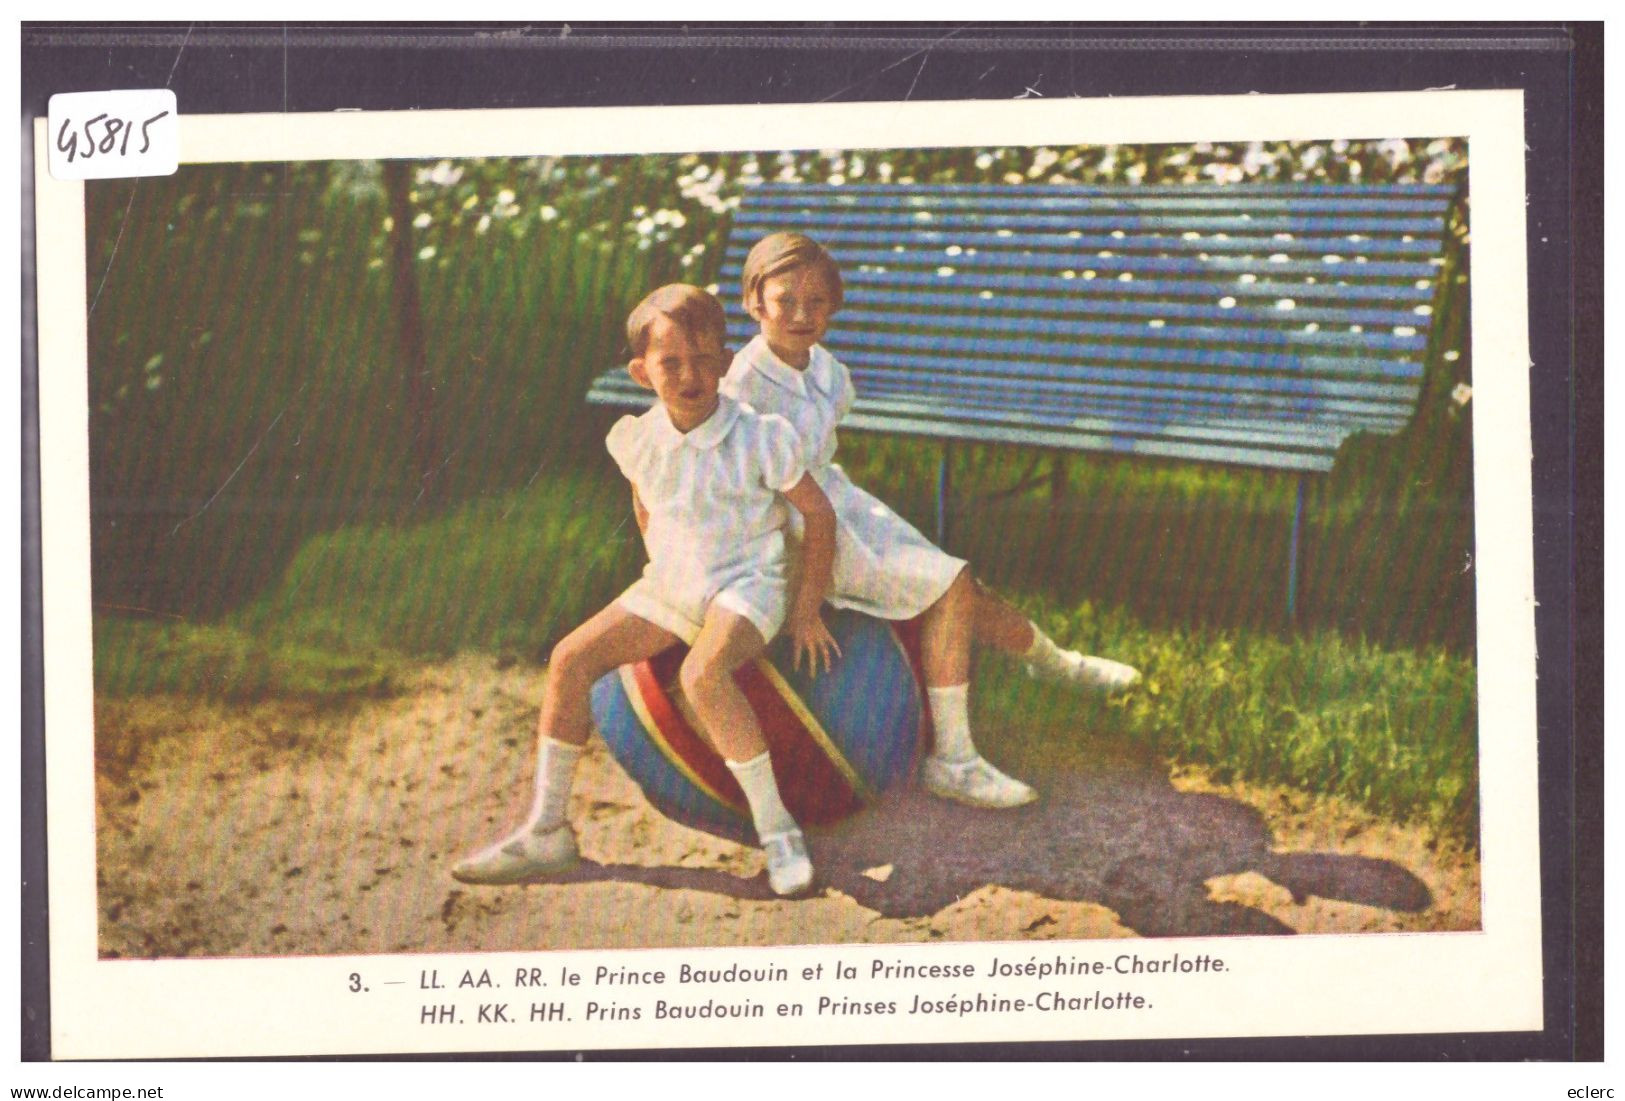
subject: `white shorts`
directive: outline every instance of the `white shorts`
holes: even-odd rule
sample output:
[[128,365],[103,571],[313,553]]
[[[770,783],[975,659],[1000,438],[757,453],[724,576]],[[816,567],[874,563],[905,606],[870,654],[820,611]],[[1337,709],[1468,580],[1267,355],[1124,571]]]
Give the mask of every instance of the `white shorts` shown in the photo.
[[787,612],[787,586],[785,578],[753,573],[732,579],[705,599],[684,598],[645,575],[617,597],[617,602],[624,610],[676,635],[691,646],[700,632],[708,607],[714,603],[749,620],[767,642],[772,642],[783,626]]

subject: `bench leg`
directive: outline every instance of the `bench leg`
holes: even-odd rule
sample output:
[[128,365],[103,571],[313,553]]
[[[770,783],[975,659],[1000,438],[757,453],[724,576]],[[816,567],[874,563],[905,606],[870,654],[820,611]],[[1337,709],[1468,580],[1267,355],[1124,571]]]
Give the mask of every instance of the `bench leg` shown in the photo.
[[1296,480],[1295,504],[1291,531],[1289,555],[1286,606],[1288,623],[1296,623],[1296,604],[1300,565],[1302,534],[1302,526],[1305,501],[1305,478],[1300,474]]
[[939,548],[947,549],[948,531],[947,501],[951,490],[950,468],[951,452],[950,445],[944,441],[939,459],[936,517],[936,542]]

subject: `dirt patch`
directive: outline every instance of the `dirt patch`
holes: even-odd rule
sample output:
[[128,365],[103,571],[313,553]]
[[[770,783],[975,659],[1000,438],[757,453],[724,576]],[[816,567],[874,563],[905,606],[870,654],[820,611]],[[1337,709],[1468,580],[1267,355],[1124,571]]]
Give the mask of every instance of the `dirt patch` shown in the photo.
[[1203,775],[1115,757],[1067,774],[1030,777],[1044,798],[1013,812],[976,811],[903,790],[851,820],[810,835],[819,889],[804,900],[776,900],[766,886],[759,852],[678,825],[658,815],[596,740],[582,760],[572,810],[586,864],[565,883],[494,889],[462,886],[448,876],[455,860],[513,827],[528,803],[540,669],[467,656],[418,670],[400,696],[333,710],[286,702],[237,707],[164,697],[99,702],[97,709],[99,942],[103,956],[144,957],[350,954],[698,945],[1001,940],[1477,929],[1480,921],[1478,863],[1471,853],[1333,801],[1280,789],[1210,783]]

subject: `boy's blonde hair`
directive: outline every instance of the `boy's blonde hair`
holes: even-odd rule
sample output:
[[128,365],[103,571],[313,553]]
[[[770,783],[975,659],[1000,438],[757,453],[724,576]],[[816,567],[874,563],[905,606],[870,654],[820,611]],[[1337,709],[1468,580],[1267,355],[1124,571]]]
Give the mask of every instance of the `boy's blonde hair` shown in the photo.
[[824,247],[805,235],[793,232],[778,232],[763,238],[752,247],[744,263],[742,279],[742,300],[747,312],[759,296],[766,281],[793,269],[810,266],[822,272],[833,299],[833,309],[838,310],[844,302],[844,288],[838,265]]
[[650,293],[633,308],[626,322],[627,345],[633,358],[642,358],[648,350],[651,328],[658,317],[664,316],[685,330],[691,337],[714,336],[720,347],[726,343],[726,322],[723,305],[715,296],[696,286],[678,283],[663,286]]

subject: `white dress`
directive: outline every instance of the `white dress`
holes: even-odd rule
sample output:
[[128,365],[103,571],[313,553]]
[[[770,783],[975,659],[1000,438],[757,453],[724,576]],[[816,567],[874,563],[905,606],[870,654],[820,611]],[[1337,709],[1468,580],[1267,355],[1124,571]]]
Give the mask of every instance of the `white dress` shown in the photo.
[[[855,485],[833,460],[837,449],[836,427],[854,403],[855,393],[848,369],[821,345],[814,346],[806,370],[797,370],[778,358],[759,334],[736,355],[720,388],[723,393],[764,414],[779,414],[792,424],[800,438],[809,471],[828,496],[837,515],[836,553],[830,603],[890,620],[914,618],[939,600],[968,563],[943,551],[881,501]],[[792,517],[793,530],[799,532],[799,514]]]
[[645,540],[650,559],[642,577],[617,599],[622,608],[692,643],[713,600],[750,620],[769,641],[781,630],[787,611],[787,557],[784,531],[793,512],[780,494],[797,484],[806,472],[798,436],[784,418],[759,415],[722,395],[713,416],[686,434],[677,430],[659,402],[643,415],[622,417],[609,431],[605,445],[649,512]]

